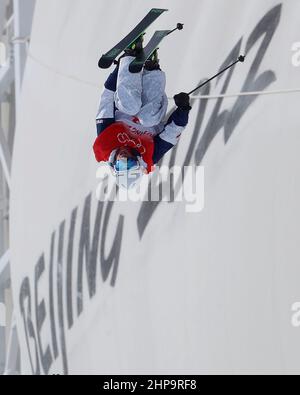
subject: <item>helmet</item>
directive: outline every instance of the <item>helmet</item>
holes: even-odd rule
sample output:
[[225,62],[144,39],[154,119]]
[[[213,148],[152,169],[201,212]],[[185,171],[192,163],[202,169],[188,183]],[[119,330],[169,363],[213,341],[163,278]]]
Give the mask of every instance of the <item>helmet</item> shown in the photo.
[[116,180],[117,185],[122,188],[128,190],[133,188],[137,186],[141,180],[142,177],[145,173],[147,166],[141,157],[138,156],[134,158],[123,158],[116,160],[118,150],[112,152],[110,157],[109,162],[113,170]]

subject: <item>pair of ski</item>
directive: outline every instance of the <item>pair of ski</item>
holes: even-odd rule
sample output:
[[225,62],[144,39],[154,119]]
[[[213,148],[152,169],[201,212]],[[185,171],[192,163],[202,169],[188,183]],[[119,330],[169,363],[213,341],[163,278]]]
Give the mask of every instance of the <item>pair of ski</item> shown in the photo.
[[[126,49],[130,47],[141,35],[145,33],[146,29],[161,15],[168,10],[164,9],[160,9],[154,8],[143,19],[129,34],[107,53],[101,57],[98,63],[99,68],[106,69],[110,67],[114,62],[119,55]],[[178,24],[176,28],[172,30],[166,30],[156,31],[151,39],[139,57],[138,57],[131,63],[129,68],[130,72],[135,73],[139,73],[143,68],[145,63],[151,56],[155,51],[158,47],[162,40],[167,36],[172,33],[176,30],[183,30],[183,24]]]

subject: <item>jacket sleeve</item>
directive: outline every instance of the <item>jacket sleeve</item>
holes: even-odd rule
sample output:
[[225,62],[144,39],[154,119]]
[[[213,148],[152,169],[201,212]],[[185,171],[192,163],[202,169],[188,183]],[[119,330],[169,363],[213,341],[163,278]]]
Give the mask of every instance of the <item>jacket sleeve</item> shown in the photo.
[[114,97],[117,85],[118,71],[117,67],[112,74],[108,78],[105,84],[104,89],[102,93],[99,107],[98,112],[96,118],[97,134],[98,136],[109,126],[115,122],[115,102]]
[[189,114],[190,110],[182,110],[177,108],[173,113],[169,119],[162,133],[155,137],[154,140],[155,147],[154,148],[153,162],[156,164],[161,160],[163,156],[173,148],[178,142],[182,133],[186,127],[188,123],[189,119]]

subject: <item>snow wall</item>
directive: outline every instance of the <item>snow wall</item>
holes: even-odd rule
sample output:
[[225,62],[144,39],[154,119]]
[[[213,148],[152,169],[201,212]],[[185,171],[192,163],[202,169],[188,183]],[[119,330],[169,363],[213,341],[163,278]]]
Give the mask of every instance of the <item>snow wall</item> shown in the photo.
[[98,184],[92,146],[95,136],[95,117],[102,86],[109,72],[97,69],[98,56],[110,48],[153,7],[170,8],[148,31],[173,28],[177,22],[185,22],[185,30],[165,40],[160,47],[161,63],[168,76],[167,91],[169,96],[189,90],[243,53],[247,54],[247,60],[198,93],[209,95],[229,94],[244,91],[269,91],[300,88],[300,69],[293,65],[291,48],[294,42],[300,41],[299,23],[300,5],[299,0],[229,0],[154,1],[45,0],[37,2],[16,138],[12,178],[11,235],[12,276],[16,317],[21,348],[23,374],[36,374],[239,373],[300,373],[300,331],[291,325],[291,306],[300,299],[300,182],[299,93],[245,96],[193,101],[190,123],[177,149],[165,159],[164,164],[203,165],[205,169],[205,207],[201,213],[187,213],[185,203],[150,202],[126,203],[99,203],[95,195]]

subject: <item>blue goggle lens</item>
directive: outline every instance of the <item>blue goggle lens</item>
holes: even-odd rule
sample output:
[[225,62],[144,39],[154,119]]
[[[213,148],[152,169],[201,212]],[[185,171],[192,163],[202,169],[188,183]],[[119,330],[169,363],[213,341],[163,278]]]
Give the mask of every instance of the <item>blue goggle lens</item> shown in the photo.
[[138,161],[134,159],[130,158],[126,159],[117,160],[114,166],[115,170],[118,172],[127,171],[133,168],[134,167],[138,166]]

